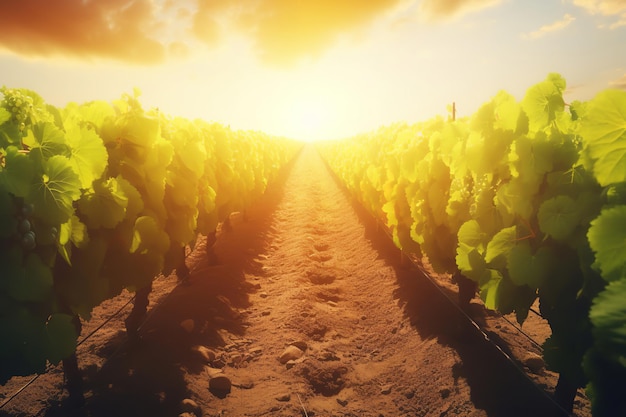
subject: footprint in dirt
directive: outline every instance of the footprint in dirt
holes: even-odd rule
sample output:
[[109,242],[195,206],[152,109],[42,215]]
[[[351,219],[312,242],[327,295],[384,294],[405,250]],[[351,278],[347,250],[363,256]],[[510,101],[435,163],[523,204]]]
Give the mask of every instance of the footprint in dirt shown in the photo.
[[314,293],[319,300],[324,301],[331,301],[336,303],[345,300],[339,295],[340,291],[338,288],[324,288]]
[[312,284],[319,285],[329,284],[333,283],[336,279],[336,275],[330,271],[325,270],[320,268],[314,268],[316,269],[311,269],[306,272],[307,277]]
[[346,366],[321,364],[315,363],[317,361],[309,361],[300,368],[300,373],[309,383],[314,391],[327,397],[338,394],[346,385],[346,374],[348,373],[348,369]]
[[329,249],[330,245],[324,242],[317,242],[319,243],[314,243],[313,246],[316,251],[321,252],[327,251]]
[[334,257],[333,256],[327,253],[314,253],[309,256],[309,258],[317,262],[322,263],[326,262],[332,259]]

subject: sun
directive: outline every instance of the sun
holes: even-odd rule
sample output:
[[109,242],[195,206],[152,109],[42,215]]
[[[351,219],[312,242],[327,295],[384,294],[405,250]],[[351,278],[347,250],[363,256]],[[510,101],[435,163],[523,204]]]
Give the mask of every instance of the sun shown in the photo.
[[320,100],[312,99],[294,99],[288,105],[285,113],[285,128],[289,136],[302,141],[311,142],[326,138],[332,114],[329,106],[324,103]]

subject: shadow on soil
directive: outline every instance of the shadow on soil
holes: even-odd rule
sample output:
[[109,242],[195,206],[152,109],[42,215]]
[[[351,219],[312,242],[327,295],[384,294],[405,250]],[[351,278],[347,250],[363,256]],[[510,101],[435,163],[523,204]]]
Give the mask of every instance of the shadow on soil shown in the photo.
[[[129,343],[125,332],[121,331],[97,350],[97,354],[108,359],[100,370],[95,366],[82,369],[86,395],[86,405],[78,410],[65,403],[52,404],[46,413],[46,417],[75,416],[108,417],[163,416],[178,416],[181,412],[181,401],[191,395],[184,375],[188,373],[195,374],[202,372],[205,362],[192,347],[199,345],[212,348],[226,344],[220,334],[222,330],[238,335],[245,334],[245,316],[238,312],[250,306],[249,295],[258,289],[246,280],[246,274],[262,275],[261,264],[254,259],[268,251],[268,234],[271,230],[271,216],[283,196],[284,184],[294,162],[284,168],[280,176],[254,206],[254,211],[238,219],[232,230],[219,234],[215,249],[219,265],[210,265],[204,243],[200,243],[187,259],[191,274],[188,282],[179,285],[148,313],[147,320],[140,329],[141,340],[133,344]],[[226,255],[220,258],[220,251]]]
[[[564,413],[540,391],[481,334],[441,291],[447,293],[448,297],[455,299],[457,295],[445,289],[438,290],[423,272],[411,266],[401,264],[401,253],[371,215],[356,201],[335,178],[335,180],[352,204],[361,222],[366,230],[366,237],[384,260],[396,271],[398,287],[394,294],[411,324],[424,339],[436,338],[439,344],[455,349],[461,359],[460,364],[452,369],[454,379],[462,378],[466,380],[471,389],[471,399],[476,407],[484,410],[491,417],[566,417]],[[472,317],[479,322],[489,312],[477,305],[472,305]],[[503,350],[507,352],[507,347],[502,339],[498,339]]]

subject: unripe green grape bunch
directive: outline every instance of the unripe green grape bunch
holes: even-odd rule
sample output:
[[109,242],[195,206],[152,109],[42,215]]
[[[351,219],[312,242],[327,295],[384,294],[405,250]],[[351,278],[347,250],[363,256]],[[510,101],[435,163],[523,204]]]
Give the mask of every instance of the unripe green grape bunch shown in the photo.
[[28,121],[33,110],[33,98],[24,94],[18,90],[1,87],[0,92],[4,95],[4,99],[1,105],[4,107],[11,113],[13,120],[20,124],[20,130],[24,130],[27,119]]

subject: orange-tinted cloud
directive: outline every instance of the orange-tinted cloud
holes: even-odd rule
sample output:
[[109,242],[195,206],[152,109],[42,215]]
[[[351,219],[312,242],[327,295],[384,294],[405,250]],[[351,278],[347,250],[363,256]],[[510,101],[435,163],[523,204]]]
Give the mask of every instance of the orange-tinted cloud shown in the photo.
[[108,0],[104,1],[62,0],[19,0],[19,1],[0,1],[0,46],[21,55],[66,55],[84,58],[102,57],[138,63],[156,63],[165,59],[166,47],[150,35],[157,22],[154,15],[154,7],[151,0]]
[[370,23],[382,14],[403,2],[402,0],[325,0],[305,1],[283,0],[256,0],[256,7],[238,11],[238,20],[240,28],[250,33],[254,40],[257,50],[264,61],[277,64],[289,64],[303,56],[317,55],[336,41],[341,35],[355,31]]
[[420,5],[420,15],[424,18],[430,20],[439,20],[458,16],[467,13],[494,6],[499,4],[502,0],[423,0]]
[[604,15],[614,15],[619,14],[626,11],[626,0],[573,0],[574,4],[585,9],[589,12],[593,14],[600,13]]
[[622,77],[616,80],[610,82],[609,84],[612,88],[623,89],[621,90],[626,90],[626,75],[625,73]]
[[521,35],[523,39],[537,39],[542,37],[552,32],[560,31],[564,29],[570,25],[576,19],[569,14],[565,14],[562,19],[556,21],[550,24],[545,25],[534,31],[527,33]]
[[368,0],[95,0],[0,0],[0,48],[22,55],[35,56],[67,56],[85,59],[103,58],[143,64],[155,64],[170,58],[179,58],[190,53],[201,53],[225,40],[235,31],[242,33],[250,38],[256,53],[264,62],[276,65],[291,65],[304,57],[319,55],[343,36],[358,33],[380,17],[397,8],[419,8],[421,14],[437,17],[450,16],[496,4],[502,0]]

